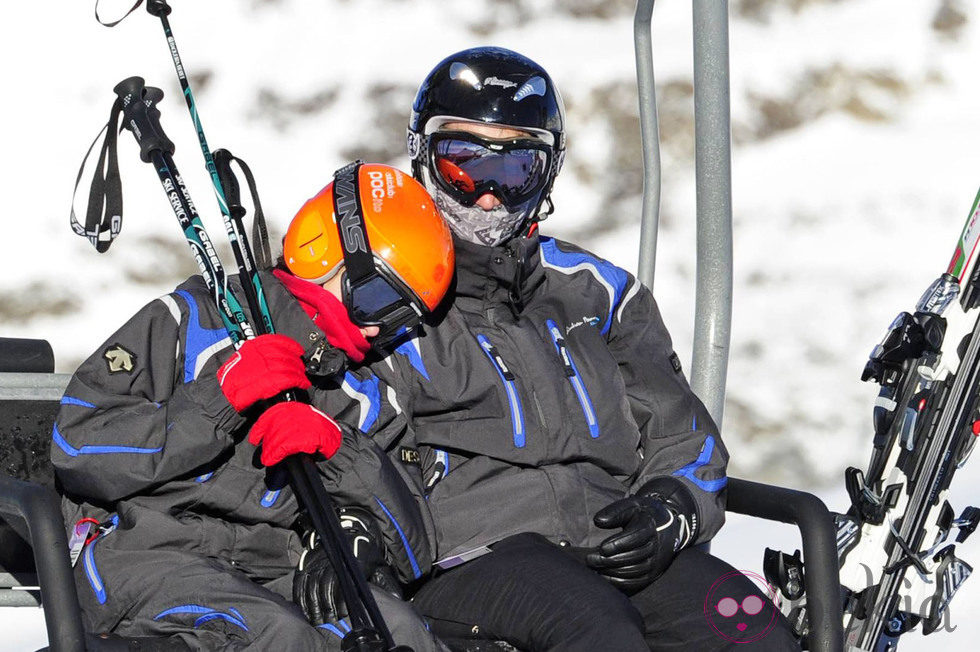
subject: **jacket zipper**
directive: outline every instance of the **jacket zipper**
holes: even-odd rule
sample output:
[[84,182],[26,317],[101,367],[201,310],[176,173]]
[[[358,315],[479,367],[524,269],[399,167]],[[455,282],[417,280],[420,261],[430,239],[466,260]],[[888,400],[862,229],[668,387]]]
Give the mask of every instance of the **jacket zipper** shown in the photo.
[[436,459],[432,474],[426,483],[425,487],[426,493],[431,492],[435,485],[449,473],[449,454],[445,450],[435,449]]
[[525,447],[525,424],[522,407],[515,383],[515,376],[506,365],[497,350],[485,336],[478,334],[477,338],[482,348],[494,366],[504,385],[510,408],[513,431],[513,440],[516,447],[521,448]]
[[105,604],[107,597],[106,588],[95,562],[94,553],[95,545],[102,539],[115,530],[118,525],[118,515],[113,514],[109,521],[99,525],[99,536],[87,544],[82,555],[84,570],[91,587],[97,599],[100,604]]
[[570,354],[559,329],[553,320],[547,320],[547,327],[562,363],[567,377],[578,399],[584,414],[592,438],[598,438],[600,433],[595,411],[587,390]]

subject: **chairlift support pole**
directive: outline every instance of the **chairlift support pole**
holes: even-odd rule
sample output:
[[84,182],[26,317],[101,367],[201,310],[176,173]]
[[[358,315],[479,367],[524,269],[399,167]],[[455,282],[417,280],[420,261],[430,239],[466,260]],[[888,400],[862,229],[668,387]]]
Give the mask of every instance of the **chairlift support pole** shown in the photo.
[[[722,423],[730,339],[733,264],[732,241],[731,161],[728,18],[728,0],[693,0],[697,216],[697,285],[692,373],[692,388],[705,405],[720,429]],[[809,648],[815,652],[838,652],[844,643],[834,521],[820,499],[804,492],[731,478],[727,488],[728,511],[798,525],[803,541],[808,602]],[[659,215],[661,173],[650,27],[654,0],[638,0],[634,20],[634,33],[644,168],[644,189],[638,278],[652,290]]]
[[732,296],[732,218],[728,11],[728,0],[693,0],[695,138],[696,158],[697,236],[697,268],[695,326],[692,367],[692,389],[702,400],[718,427],[722,428],[730,339]]
[[[692,388],[704,403],[718,427],[722,426],[730,337],[732,290],[732,227],[728,12],[728,0],[693,0],[694,26],[694,79],[697,213],[697,273],[694,344],[691,377]],[[644,176],[638,278],[653,290],[661,190],[661,161],[652,54],[651,19],[655,0],[638,0],[634,17],[634,38],[644,170]]]

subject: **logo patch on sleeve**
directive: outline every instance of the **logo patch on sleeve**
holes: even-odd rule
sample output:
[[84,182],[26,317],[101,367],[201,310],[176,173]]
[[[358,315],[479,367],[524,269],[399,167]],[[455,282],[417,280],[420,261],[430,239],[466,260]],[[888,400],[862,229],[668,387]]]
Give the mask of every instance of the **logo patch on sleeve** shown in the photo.
[[681,373],[682,367],[679,357],[676,352],[672,352],[669,357],[670,363],[675,373]]
[[135,366],[136,356],[130,351],[118,344],[111,345],[104,353],[103,357],[107,360],[108,370],[111,373],[117,373],[124,372],[128,373],[132,372]]

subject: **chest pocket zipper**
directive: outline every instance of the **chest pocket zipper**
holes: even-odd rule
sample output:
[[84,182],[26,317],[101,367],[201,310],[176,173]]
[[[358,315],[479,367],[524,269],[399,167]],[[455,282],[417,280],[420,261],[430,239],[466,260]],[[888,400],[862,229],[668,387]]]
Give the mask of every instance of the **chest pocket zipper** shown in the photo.
[[547,320],[547,327],[562,363],[567,377],[581,405],[592,438],[598,438],[600,433],[595,411],[587,390],[567,347],[559,329],[553,320]]
[[478,343],[491,361],[504,386],[510,408],[513,431],[513,439],[515,447],[521,448],[525,447],[525,423],[520,398],[518,394],[515,382],[515,376],[506,365],[497,350],[485,336],[477,335]]
[[440,449],[435,449],[436,459],[432,474],[425,485],[425,491],[430,492],[439,481],[448,475],[450,468],[450,461],[448,452]]

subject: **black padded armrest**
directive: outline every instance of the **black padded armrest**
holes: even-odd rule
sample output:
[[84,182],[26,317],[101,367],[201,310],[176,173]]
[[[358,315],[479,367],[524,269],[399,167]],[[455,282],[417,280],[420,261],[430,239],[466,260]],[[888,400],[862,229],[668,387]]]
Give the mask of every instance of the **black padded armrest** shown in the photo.
[[841,591],[834,521],[825,504],[813,494],[730,477],[727,487],[727,511],[797,525],[801,531],[809,624],[809,650],[824,652],[843,650],[844,639]]
[[0,518],[17,524],[16,529],[24,531],[28,534],[33,551],[46,615],[45,619],[51,652],[85,652],[85,642],[79,606],[68,555],[68,547],[58,496],[50,489],[0,474]]

